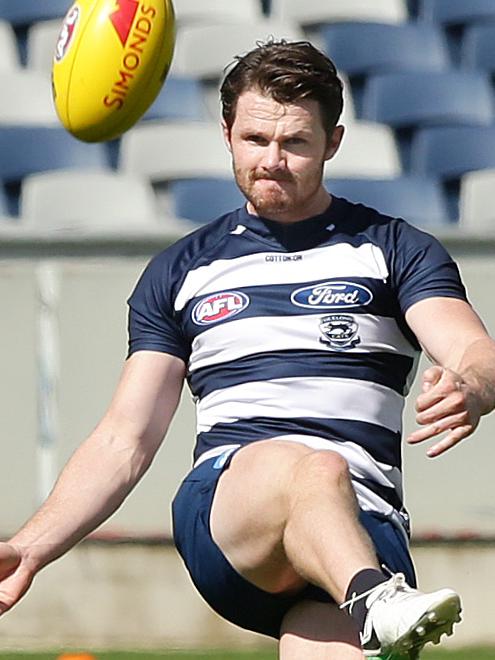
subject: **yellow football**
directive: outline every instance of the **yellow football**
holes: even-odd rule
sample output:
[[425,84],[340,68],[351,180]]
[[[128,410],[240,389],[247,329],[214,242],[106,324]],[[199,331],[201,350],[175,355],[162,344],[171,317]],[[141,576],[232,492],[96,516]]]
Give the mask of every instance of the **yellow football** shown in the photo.
[[175,17],[171,0],[76,0],[65,17],[56,46],[52,70],[52,82],[54,102],[61,123],[75,137],[88,142],[106,141],[117,137],[134,125],[150,106],[161,89],[172,61],[175,38]]

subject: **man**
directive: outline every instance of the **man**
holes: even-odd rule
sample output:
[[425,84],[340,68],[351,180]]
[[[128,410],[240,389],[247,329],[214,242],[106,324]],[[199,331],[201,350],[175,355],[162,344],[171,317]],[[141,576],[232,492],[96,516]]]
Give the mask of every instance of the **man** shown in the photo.
[[415,657],[427,641],[437,642],[460,618],[460,597],[449,588],[425,595],[415,589],[414,569],[407,548],[408,518],[402,503],[400,441],[402,404],[422,345],[435,364],[423,374],[423,391],[417,402],[419,429],[408,440],[414,444],[442,435],[426,453],[434,458],[473,433],[481,416],[495,407],[495,346],[468,303],[455,265],[436,240],[396,219],[331,196],[322,185],[323,165],[337,152],[344,130],[337,123],[342,107],[342,87],[332,63],[308,43],[269,42],[239,59],[222,84],[224,131],[238,185],[248,200],[246,205],[177,242],[150,262],[130,299],[130,351],[114,399],[100,424],[67,464],[47,502],[9,542],[0,546],[3,570],[0,592],[3,611],[17,602],[39,570],[74,545],[115,511],[152,462],[177,405],[185,376],[197,401],[198,431],[194,468],[184,481],[174,501],[174,533],[178,548],[198,589],[215,610],[238,625],[279,638],[280,658],[356,660],[377,655]]

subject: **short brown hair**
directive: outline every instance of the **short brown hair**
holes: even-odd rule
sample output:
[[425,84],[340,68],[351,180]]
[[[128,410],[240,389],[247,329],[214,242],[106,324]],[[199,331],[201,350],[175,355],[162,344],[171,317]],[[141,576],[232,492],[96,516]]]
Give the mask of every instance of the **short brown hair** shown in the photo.
[[235,119],[237,100],[241,93],[250,89],[257,89],[282,104],[291,103],[306,99],[315,100],[319,103],[323,122],[326,131],[330,135],[337,123],[343,108],[343,85],[337,74],[336,68],[332,61],[310,43],[305,41],[290,42],[271,40],[265,43],[258,43],[257,47],[246,54],[235,58],[222,83],[220,90],[223,120],[230,129]]

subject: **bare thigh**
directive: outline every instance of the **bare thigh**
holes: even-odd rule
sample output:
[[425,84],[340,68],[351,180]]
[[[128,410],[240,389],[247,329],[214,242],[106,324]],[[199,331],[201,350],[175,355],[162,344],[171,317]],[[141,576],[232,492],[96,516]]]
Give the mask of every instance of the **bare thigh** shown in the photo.
[[303,444],[273,440],[255,442],[236,452],[229,467],[220,478],[213,502],[210,521],[212,536],[229,561],[240,574],[257,586],[272,593],[288,592],[298,590],[307,584],[294,569],[286,556],[283,545],[284,528],[290,505],[288,491],[296,464],[303,458],[314,451]]
[[361,649],[357,627],[354,621],[340,610],[335,604],[310,601],[303,601],[291,609],[286,615],[282,625],[279,646],[279,660],[363,660],[364,656]]

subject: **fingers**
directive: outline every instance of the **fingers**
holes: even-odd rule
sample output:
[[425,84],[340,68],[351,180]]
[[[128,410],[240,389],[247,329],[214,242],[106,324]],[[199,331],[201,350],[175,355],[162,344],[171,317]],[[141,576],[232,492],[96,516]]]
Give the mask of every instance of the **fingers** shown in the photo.
[[0,580],[11,574],[19,564],[21,560],[21,554],[15,547],[7,543],[0,543]]
[[28,588],[32,580],[32,576],[22,566],[22,556],[20,551],[14,546],[8,543],[0,543],[0,616],[15,604]]
[[472,395],[460,375],[452,371],[438,366],[434,366],[426,370],[423,375],[422,392],[418,397],[416,403],[417,416],[416,421],[422,428],[416,430],[408,437],[407,442],[411,444],[416,444],[433,438],[443,433],[447,433],[441,440],[428,449],[427,454],[430,457],[438,456],[457,444],[474,431],[479,421],[480,413],[474,403]]
[[416,410],[419,412],[426,410],[435,404],[445,399],[450,395],[456,392],[462,391],[463,382],[461,377],[453,371],[436,366],[426,370],[423,375],[422,394],[419,395],[416,402]]
[[451,430],[443,439],[436,443],[429,448],[426,453],[428,457],[433,458],[442,454],[456,445],[471,434],[473,430],[472,426],[461,426]]
[[443,368],[438,366],[432,366],[423,372],[422,392],[426,393],[440,380],[443,373]]

